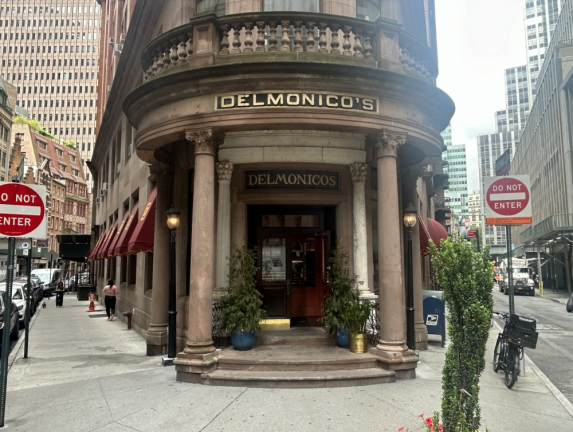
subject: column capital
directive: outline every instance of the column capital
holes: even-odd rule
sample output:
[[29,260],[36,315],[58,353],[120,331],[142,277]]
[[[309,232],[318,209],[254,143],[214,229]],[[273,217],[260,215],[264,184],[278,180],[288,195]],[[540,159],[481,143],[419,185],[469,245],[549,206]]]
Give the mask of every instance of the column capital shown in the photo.
[[159,162],[160,163],[153,164],[149,166],[150,174],[150,179],[153,183],[160,184],[168,184],[171,182],[173,174],[173,166],[168,164]]
[[421,177],[424,171],[424,166],[407,166],[402,171],[402,180],[405,185],[415,185],[419,177]]
[[225,161],[223,162],[219,162],[215,164],[216,170],[218,175],[218,179],[219,181],[226,180],[231,180],[233,171],[234,163],[229,161]]
[[223,142],[223,134],[218,133],[212,128],[202,128],[204,129],[187,130],[185,133],[186,139],[195,145],[195,154],[205,154],[214,155],[218,146]]
[[351,178],[353,183],[363,183],[365,182],[368,170],[368,164],[364,163],[354,163],[350,165],[350,172]]
[[406,142],[407,133],[396,132],[385,129],[382,129],[369,136],[369,141],[374,147],[376,151],[376,158],[389,157],[397,157],[398,148]]

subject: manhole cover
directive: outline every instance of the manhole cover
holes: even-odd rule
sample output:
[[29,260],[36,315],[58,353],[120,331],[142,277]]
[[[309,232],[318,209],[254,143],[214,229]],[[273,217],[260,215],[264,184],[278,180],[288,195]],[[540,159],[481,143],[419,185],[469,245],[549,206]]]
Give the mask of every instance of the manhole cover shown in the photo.
[[103,313],[105,314],[93,314],[87,315],[91,318],[107,317],[107,314]]
[[537,330],[562,330],[562,327],[556,325],[550,324],[537,324],[536,326]]

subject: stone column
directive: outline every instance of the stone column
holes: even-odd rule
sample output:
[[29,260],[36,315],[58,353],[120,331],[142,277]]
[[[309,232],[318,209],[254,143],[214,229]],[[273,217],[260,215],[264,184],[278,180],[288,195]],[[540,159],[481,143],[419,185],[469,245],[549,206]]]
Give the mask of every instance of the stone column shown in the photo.
[[[428,332],[423,318],[422,279],[422,260],[420,252],[420,228],[419,221],[413,229],[412,227],[413,269],[414,305],[415,311],[415,345],[417,350],[427,350],[428,345]],[[411,203],[419,214],[419,198],[417,192],[417,179],[422,176],[423,167],[408,167],[402,177],[403,202],[406,206]],[[408,230],[404,226],[403,230]]]
[[154,230],[154,251],[152,287],[151,322],[146,334],[147,350],[147,355],[151,356],[165,354],[167,349],[168,327],[169,293],[169,260],[170,232],[166,220],[166,212],[171,202],[171,187],[173,171],[173,167],[163,163],[159,163],[150,166],[150,179],[157,187],[155,226]]
[[400,219],[400,204],[398,192],[397,165],[397,154],[399,146],[404,144],[406,140],[406,134],[383,129],[370,138],[376,150],[378,185],[378,231],[380,288],[379,297],[380,329],[380,340],[374,351],[383,367],[396,372],[397,378],[414,378],[418,358],[407,347],[405,341],[405,314],[404,287],[402,277],[401,233],[403,225]]
[[217,162],[216,167],[219,183],[217,226],[216,274],[215,297],[215,301],[219,301],[225,293],[227,289],[229,281],[229,268],[228,264],[231,251],[230,241],[231,233],[231,205],[230,186],[233,169],[233,162]]
[[215,204],[214,200],[215,162],[215,152],[221,138],[210,128],[186,131],[186,137],[195,147],[195,163],[192,224],[191,263],[191,277],[189,299],[188,326],[187,332],[188,338],[187,344],[183,352],[179,353],[174,362],[177,372],[177,380],[189,382],[200,382],[201,374],[214,370],[217,362],[216,352],[212,339],[212,304],[213,300],[215,244]]
[[350,173],[353,184],[353,244],[354,266],[354,274],[358,276],[358,280],[362,283],[357,287],[361,292],[361,298],[370,297],[370,290],[368,286],[368,265],[367,242],[366,217],[365,190],[365,181],[369,165],[361,163],[354,163],[350,165]]

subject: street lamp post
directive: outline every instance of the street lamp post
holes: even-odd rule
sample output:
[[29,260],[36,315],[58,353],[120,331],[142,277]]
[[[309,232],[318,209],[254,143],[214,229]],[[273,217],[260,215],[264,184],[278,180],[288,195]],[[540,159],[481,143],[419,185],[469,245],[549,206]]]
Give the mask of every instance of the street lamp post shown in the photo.
[[170,252],[169,263],[169,304],[168,339],[168,356],[163,358],[162,362],[164,366],[168,366],[173,365],[173,361],[176,356],[176,279],[176,231],[180,224],[180,212],[173,206],[171,206],[166,213],[167,217],[167,224],[171,232]]
[[410,203],[403,212],[404,224],[408,229],[408,263],[407,286],[407,307],[406,311],[407,323],[407,344],[409,349],[415,350],[415,340],[414,317],[415,308],[414,307],[413,272],[413,262],[412,239],[412,228],[416,225],[417,213],[415,208]]

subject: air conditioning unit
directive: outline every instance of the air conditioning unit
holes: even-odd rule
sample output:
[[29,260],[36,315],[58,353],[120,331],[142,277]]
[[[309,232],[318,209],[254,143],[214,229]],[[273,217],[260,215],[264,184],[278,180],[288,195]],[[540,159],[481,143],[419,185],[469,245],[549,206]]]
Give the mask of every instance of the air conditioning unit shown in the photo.
[[117,166],[117,174],[119,174],[121,169],[121,163],[118,163]]
[[117,56],[120,56],[123,48],[123,44],[115,44],[114,50],[114,54]]
[[97,196],[96,201],[97,206],[101,205],[100,204],[100,198],[98,197]]
[[115,43],[114,38],[109,38],[108,41],[108,45],[112,47],[113,47]]
[[128,144],[128,146],[127,151],[129,156],[131,156],[133,151],[133,143],[132,143]]
[[100,195],[101,197],[105,196],[106,192],[105,190],[101,189],[100,191]]
[[120,36],[120,43],[123,44],[124,44],[126,39],[126,35],[125,33],[121,33]]
[[104,182],[102,185],[102,190],[107,191],[107,182]]
[[111,92],[112,86],[110,85],[107,86],[107,91],[110,92]]

